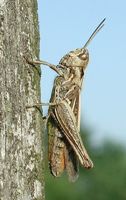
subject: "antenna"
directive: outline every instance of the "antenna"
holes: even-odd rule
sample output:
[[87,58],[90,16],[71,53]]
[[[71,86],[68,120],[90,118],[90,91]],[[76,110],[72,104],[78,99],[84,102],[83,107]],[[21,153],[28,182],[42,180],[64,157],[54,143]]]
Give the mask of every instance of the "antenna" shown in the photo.
[[101,29],[103,28],[105,20],[107,19],[105,18],[104,18],[94,31],[89,38],[83,47],[84,48],[86,48],[90,42]]

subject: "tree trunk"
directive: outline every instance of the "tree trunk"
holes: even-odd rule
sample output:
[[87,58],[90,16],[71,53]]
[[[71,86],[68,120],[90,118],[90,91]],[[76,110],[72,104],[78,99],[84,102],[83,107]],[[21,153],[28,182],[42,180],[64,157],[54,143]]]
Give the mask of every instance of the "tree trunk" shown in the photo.
[[44,191],[43,168],[43,148],[42,121],[41,110],[34,108],[27,108],[28,105],[33,105],[40,101],[40,69],[28,64],[24,58],[24,56],[32,58],[38,57],[39,53],[39,34],[38,27],[37,4],[37,0],[0,0],[0,153],[0,200],[44,200]]

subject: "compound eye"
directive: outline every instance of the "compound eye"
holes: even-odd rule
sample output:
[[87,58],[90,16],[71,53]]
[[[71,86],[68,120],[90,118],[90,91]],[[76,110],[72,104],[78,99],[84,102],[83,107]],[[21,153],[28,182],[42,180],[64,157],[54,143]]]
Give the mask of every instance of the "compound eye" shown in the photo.
[[89,55],[88,50],[86,48],[83,55],[83,59],[85,59],[83,60],[88,59]]
[[88,50],[84,49],[83,51],[79,56],[80,59],[84,60],[88,60]]
[[87,54],[83,54],[82,58],[85,60],[87,59]]

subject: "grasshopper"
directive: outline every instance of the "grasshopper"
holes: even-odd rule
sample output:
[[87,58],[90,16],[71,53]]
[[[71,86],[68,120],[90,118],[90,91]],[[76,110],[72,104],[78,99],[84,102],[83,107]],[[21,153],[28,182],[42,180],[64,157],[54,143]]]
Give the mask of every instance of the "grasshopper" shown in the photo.
[[84,72],[88,64],[89,60],[89,54],[86,48],[87,46],[96,34],[104,25],[105,18],[102,21],[95,30],[87,41],[85,45],[81,48],[71,51],[62,58],[57,66],[44,61],[34,61],[34,64],[42,64],[48,66],[55,71],[59,75],[55,78],[51,98],[49,104],[41,104],[44,105],[49,105],[47,124],[48,137],[49,145],[48,149],[49,155],[49,162],[51,173],[56,177],[60,176],[65,169],[68,174],[69,180],[74,182],[78,177],[78,163],[80,162],[82,166],[88,169],[93,167],[93,163],[90,158],[83,144],[80,134],[79,135],[80,129],[80,91],[81,91],[84,74]]

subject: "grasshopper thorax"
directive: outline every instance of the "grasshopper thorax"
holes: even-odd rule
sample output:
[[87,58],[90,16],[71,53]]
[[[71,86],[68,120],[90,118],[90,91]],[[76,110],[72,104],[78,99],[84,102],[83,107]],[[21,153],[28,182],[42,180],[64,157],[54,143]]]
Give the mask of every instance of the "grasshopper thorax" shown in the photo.
[[60,60],[59,64],[65,67],[74,68],[79,67],[83,69],[85,69],[87,66],[89,59],[89,54],[87,49],[83,48],[79,48],[73,51],[71,51],[67,54]]

